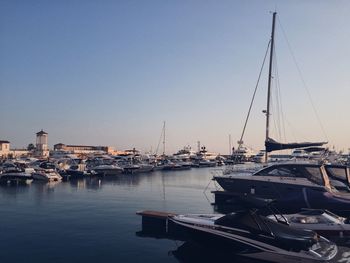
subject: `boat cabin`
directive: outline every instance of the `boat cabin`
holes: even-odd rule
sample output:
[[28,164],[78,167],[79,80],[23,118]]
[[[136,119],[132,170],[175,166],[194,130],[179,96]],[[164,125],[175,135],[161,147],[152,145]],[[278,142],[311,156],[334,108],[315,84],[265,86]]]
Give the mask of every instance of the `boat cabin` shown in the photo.
[[287,163],[285,164],[275,164],[262,169],[253,174],[253,176],[274,176],[282,178],[290,179],[305,178],[311,182],[320,185],[324,186],[329,189],[331,189],[330,182],[324,166],[317,164],[311,164],[307,163],[303,164],[297,163]]

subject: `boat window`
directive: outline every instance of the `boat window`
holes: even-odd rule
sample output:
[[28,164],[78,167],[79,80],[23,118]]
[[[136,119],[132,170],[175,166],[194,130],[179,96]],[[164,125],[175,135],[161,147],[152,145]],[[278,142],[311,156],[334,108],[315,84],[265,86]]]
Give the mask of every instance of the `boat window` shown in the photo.
[[316,217],[317,216],[295,216],[290,219],[291,222],[301,224],[323,224],[330,223],[333,222],[324,217],[320,216]]
[[319,167],[306,167],[307,175],[308,179],[311,181],[320,185],[324,185],[323,178],[320,168],[319,170]]
[[269,176],[289,177],[305,177],[302,172],[300,168],[296,166],[282,166],[278,167],[272,168],[264,170],[263,170],[256,174],[256,175]]
[[276,168],[278,169],[274,169],[269,172],[268,175],[281,176],[293,176],[293,175],[290,169],[286,168],[278,168],[280,169]]
[[327,167],[326,169],[329,174],[330,172],[330,175],[343,180],[347,180],[346,169],[347,168],[335,167]]

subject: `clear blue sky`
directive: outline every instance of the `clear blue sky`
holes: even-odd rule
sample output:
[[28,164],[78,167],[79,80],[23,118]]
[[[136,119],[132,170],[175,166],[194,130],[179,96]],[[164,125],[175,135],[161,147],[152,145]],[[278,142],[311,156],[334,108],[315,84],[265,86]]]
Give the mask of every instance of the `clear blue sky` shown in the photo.
[[[347,149],[350,145],[349,141],[350,127],[348,120],[350,91],[350,15],[350,1],[202,1],[168,0],[132,1],[63,0],[51,1],[1,0],[0,5],[0,86],[1,90],[0,117],[0,139],[10,140],[13,147],[22,147],[35,140],[35,133],[42,128],[49,133],[50,146],[58,142],[72,144],[112,145],[119,149],[136,148],[146,150],[156,147],[161,132],[163,119],[167,122],[167,142],[169,153],[189,144],[194,147],[199,139],[209,150],[224,153],[228,153],[228,134],[231,134],[234,142],[239,138],[271,30],[271,11],[277,9],[279,20],[285,31],[331,146],[335,145],[339,149]],[[278,22],[276,45],[278,71],[283,109],[286,121],[286,139],[290,141],[319,140],[326,139],[314,113]],[[266,94],[266,71],[264,73],[245,138],[245,143],[259,149],[263,146],[264,134],[264,116],[260,111],[265,108]],[[273,137],[279,139],[276,131]]]

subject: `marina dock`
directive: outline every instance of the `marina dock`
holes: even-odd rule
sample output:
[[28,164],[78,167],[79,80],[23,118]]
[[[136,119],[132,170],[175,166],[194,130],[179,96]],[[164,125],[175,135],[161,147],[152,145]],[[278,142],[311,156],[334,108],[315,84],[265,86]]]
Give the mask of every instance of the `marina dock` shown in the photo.
[[142,217],[142,231],[136,232],[137,236],[143,237],[164,238],[174,240],[179,240],[184,241],[188,240],[185,233],[177,226],[170,221],[169,217],[178,215],[176,213],[146,210],[135,212]]

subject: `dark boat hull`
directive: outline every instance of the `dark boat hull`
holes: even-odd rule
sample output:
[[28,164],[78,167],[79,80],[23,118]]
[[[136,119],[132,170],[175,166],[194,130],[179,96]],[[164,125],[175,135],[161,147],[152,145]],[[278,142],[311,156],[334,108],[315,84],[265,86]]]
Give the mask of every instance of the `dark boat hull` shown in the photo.
[[[306,186],[302,184],[296,184],[288,183],[288,181],[275,182],[266,180],[267,181],[259,180],[253,180],[237,178],[229,177],[213,177],[218,183],[225,191],[232,192],[236,194],[250,194],[262,198],[273,199],[280,198],[288,194],[302,193],[302,191]],[[314,186],[307,186],[310,188],[318,191],[325,192],[327,191],[325,187],[316,185]]]

